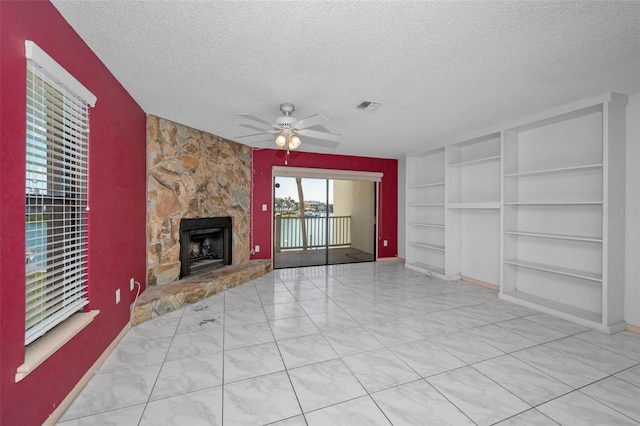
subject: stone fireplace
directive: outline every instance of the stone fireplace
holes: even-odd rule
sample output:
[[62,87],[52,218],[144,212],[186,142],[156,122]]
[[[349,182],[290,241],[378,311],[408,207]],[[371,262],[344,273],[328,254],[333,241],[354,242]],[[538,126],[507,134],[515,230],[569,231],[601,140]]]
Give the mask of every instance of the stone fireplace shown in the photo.
[[213,218],[190,218],[182,219],[180,223],[180,259],[181,265],[180,278],[232,264],[232,217],[215,217]]
[[[181,278],[183,260],[180,255],[181,224],[184,219],[215,218],[223,217],[231,221],[228,262],[233,265],[249,262],[251,167],[251,148],[150,114],[147,119],[147,284],[151,286],[168,284]],[[210,244],[203,239],[199,244]]]

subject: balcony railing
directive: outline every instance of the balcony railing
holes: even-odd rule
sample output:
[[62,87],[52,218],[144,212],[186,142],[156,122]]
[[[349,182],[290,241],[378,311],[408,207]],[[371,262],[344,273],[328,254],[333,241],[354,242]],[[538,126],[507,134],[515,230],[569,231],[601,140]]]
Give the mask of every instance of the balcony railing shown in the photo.
[[277,214],[275,218],[275,248],[276,252],[283,250],[294,250],[314,248],[335,247],[343,247],[351,245],[351,216],[308,216],[304,217],[306,229],[307,243],[305,248],[301,224],[302,218],[298,217],[283,217]]

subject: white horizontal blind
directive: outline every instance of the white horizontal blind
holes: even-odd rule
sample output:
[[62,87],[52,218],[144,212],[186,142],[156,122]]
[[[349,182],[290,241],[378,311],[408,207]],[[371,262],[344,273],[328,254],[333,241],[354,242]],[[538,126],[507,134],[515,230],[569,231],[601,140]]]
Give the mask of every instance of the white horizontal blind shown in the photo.
[[26,252],[25,259],[26,291],[25,346],[34,341],[88,304],[87,289],[87,231],[86,227],[88,147],[89,122],[87,102],[72,92],[33,60],[29,59],[27,63],[26,160]]

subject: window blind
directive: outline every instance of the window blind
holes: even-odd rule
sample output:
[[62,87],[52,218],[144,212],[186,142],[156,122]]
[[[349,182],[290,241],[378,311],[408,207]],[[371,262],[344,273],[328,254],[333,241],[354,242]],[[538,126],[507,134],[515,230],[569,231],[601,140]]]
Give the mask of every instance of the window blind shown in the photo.
[[88,304],[87,283],[87,186],[89,119],[88,102],[76,94],[33,59],[27,59],[26,138],[26,236],[25,273],[26,279],[25,346],[37,339]]

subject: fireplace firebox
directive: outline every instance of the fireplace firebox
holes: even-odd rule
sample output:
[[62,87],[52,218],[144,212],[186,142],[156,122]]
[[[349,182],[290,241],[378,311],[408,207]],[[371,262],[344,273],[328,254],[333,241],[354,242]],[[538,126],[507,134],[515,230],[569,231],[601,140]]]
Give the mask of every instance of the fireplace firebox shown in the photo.
[[232,264],[232,217],[214,217],[212,218],[198,218],[182,219],[180,223],[180,258],[181,264],[180,279],[201,272]]

